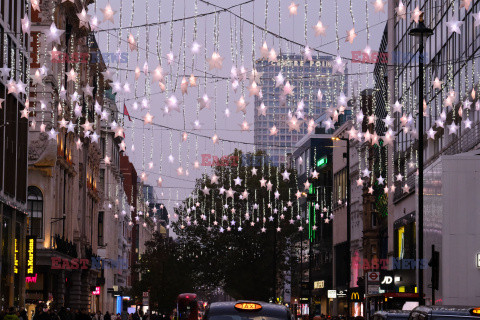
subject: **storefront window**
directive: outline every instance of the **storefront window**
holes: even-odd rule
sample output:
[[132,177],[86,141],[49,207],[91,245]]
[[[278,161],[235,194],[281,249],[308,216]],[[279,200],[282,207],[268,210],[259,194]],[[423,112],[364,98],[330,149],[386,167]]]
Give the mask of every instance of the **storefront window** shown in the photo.
[[36,238],[43,238],[43,197],[42,193],[38,188],[33,186],[28,186],[28,196],[27,209],[30,214],[30,235],[38,236]]

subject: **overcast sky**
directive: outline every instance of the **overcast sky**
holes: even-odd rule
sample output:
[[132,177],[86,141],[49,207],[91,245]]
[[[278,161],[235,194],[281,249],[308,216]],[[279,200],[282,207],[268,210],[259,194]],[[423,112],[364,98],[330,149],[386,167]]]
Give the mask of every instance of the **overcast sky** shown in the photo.
[[[228,12],[214,12],[222,9],[197,0],[109,0],[115,13],[115,23],[105,22],[100,25],[100,29],[110,29],[97,33],[97,39],[102,52],[128,52],[128,63],[110,64],[113,70],[119,69],[117,79],[123,83],[128,80],[133,93],[117,96],[117,106],[122,111],[124,101],[132,117],[143,118],[147,110],[133,110],[133,102],[137,101],[140,105],[143,98],[148,96],[146,90],[150,91],[150,111],[156,123],[180,130],[192,131],[192,122],[196,119],[197,97],[206,91],[213,101],[211,110],[201,110],[199,119],[203,126],[197,133],[212,137],[216,122],[216,132],[220,138],[253,143],[253,132],[254,100],[246,95],[248,102],[247,121],[252,124],[252,132],[241,132],[239,124],[243,121],[242,113],[236,113],[235,101],[241,96],[240,90],[235,93],[231,90],[230,81],[221,79],[217,81],[208,76],[206,90],[203,78],[198,80],[199,88],[188,88],[188,94],[183,97],[179,88],[184,73],[188,77],[192,72],[193,65],[195,75],[202,75],[205,61],[204,45],[206,40],[207,54],[209,58],[216,47],[224,59],[222,71],[209,71],[210,74],[229,78],[233,54],[238,60],[237,66],[241,67],[242,55],[246,70],[252,69],[252,46],[256,52],[255,58],[260,58],[259,48],[264,40],[278,52],[300,54],[305,44],[332,55],[337,55],[335,0],[297,0],[298,12],[297,16],[289,16],[289,0],[268,0],[267,30],[303,45],[298,46],[256,29]],[[158,197],[166,203],[170,212],[175,202],[180,202],[191,192],[195,179],[206,169],[194,170],[192,164],[195,159],[200,160],[200,154],[209,153],[220,156],[231,152],[236,148],[251,152],[253,146],[239,143],[222,142],[214,146],[211,140],[189,134],[187,142],[181,142],[181,133],[148,125],[144,127],[142,121],[136,119],[134,124],[126,120],[126,133],[127,153],[135,165],[138,173],[153,159],[154,167],[149,174],[148,183],[155,186],[161,168],[164,187],[156,190]],[[377,50],[384,30],[387,18],[387,4],[384,13],[375,13],[370,0],[338,0],[338,32],[341,57],[352,58],[352,52],[365,49],[369,33],[369,44],[373,51]],[[208,2],[225,8],[248,2],[244,5],[231,8],[232,12],[263,27],[265,23],[266,0],[212,0]],[[161,66],[170,73],[167,82],[168,93],[161,93],[157,83],[145,82],[145,76],[141,74],[134,94],[134,70],[137,65],[142,70],[146,60],[150,70],[154,70],[159,62],[157,51],[161,51]],[[361,73],[360,79],[355,75],[353,80],[359,80],[360,89],[373,86],[373,76],[364,76],[373,70],[371,66],[348,63],[349,74]],[[176,80],[178,89],[175,93],[181,107],[185,106],[185,119],[182,112],[164,116],[162,111],[166,100],[172,93]],[[318,21],[322,1],[321,21],[328,26],[326,37],[315,37],[313,27]],[[107,0],[99,0],[89,7],[89,14],[96,14],[101,21],[103,15],[100,9],[105,7]],[[346,31],[353,27],[350,9],[351,2],[357,37],[352,44],[345,42]],[[203,46],[193,62],[190,47],[195,37],[194,22],[197,22],[196,39]],[[138,51],[130,52],[127,40],[130,31],[138,41]],[[178,176],[176,172],[180,159],[184,169],[189,168],[190,176]],[[224,115],[227,98],[227,87],[229,91],[229,108],[232,114],[228,119]],[[171,51],[175,54],[175,62],[169,66],[166,55]],[[195,2],[198,2],[197,13],[205,16],[184,20],[181,18],[195,16]],[[307,2],[307,41],[305,41],[305,2]],[[171,152],[176,159],[171,165],[167,158]],[[185,68],[183,58],[183,34],[185,34]],[[181,20],[170,24],[173,7],[173,18]],[[218,33],[215,27],[216,16],[218,20]],[[279,29],[279,2],[281,16]],[[133,142],[136,151],[130,151]],[[366,29],[366,22],[370,25],[368,33]],[[217,111],[216,118],[214,113],[215,103]],[[144,24],[152,24],[149,28]],[[214,37],[218,34],[218,42]]]

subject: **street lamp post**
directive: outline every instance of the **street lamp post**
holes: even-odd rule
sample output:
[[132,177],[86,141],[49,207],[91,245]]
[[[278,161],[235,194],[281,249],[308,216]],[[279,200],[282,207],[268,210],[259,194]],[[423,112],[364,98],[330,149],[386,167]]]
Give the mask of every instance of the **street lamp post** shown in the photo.
[[[427,38],[433,34],[433,30],[425,26],[424,21],[423,13],[419,17],[419,22],[416,28],[410,30],[409,35],[419,38],[419,76],[418,80],[419,84],[418,119],[419,132],[418,133],[418,212],[418,227],[417,231],[418,247],[418,259],[423,259],[424,253],[424,248],[423,239],[424,235],[423,200],[423,184],[424,170],[423,166],[424,160],[423,154],[424,148],[423,138],[424,128],[423,122],[424,118],[423,102],[424,98],[424,85],[423,81],[424,73],[424,38]],[[424,305],[424,283],[423,270],[419,268],[418,271],[418,284],[417,284],[419,296],[419,301],[420,305]]]
[[349,269],[347,275],[347,319],[350,319],[350,300],[351,296],[349,291],[350,287],[351,277],[351,251],[350,247],[351,237],[351,199],[350,188],[351,190],[350,181],[350,150],[349,139],[345,138],[336,137],[332,137],[332,140],[337,141],[346,141],[346,152],[343,157],[346,157],[346,174],[347,178],[346,184],[347,182],[346,190],[347,200],[347,245],[348,251],[347,264]]

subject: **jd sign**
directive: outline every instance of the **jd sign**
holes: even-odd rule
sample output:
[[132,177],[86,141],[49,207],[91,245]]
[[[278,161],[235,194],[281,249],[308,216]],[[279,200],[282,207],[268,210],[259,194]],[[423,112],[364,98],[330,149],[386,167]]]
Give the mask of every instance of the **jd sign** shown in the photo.
[[387,285],[392,283],[393,281],[393,277],[391,276],[385,276],[382,281],[381,284],[387,284]]

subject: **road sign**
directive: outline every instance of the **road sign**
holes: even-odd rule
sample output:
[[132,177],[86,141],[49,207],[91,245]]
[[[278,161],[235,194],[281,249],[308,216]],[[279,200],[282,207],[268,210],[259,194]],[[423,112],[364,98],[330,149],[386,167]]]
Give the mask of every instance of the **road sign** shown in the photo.
[[368,272],[367,275],[367,283],[370,284],[376,283],[380,283],[380,272]]

